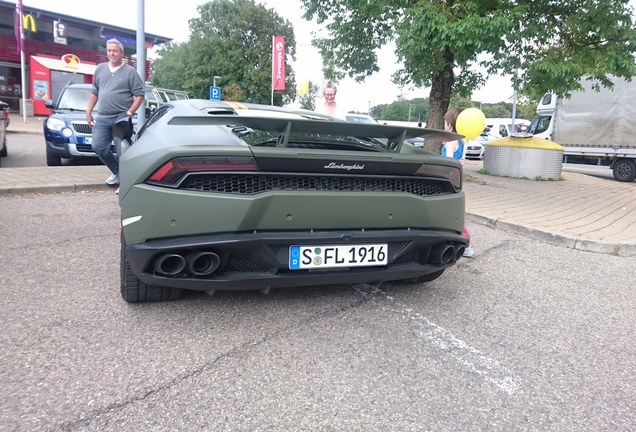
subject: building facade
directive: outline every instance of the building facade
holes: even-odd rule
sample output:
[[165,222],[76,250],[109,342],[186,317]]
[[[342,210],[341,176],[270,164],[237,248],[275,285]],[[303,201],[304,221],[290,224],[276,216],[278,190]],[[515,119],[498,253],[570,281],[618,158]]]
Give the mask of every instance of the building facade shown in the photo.
[[[92,83],[95,69],[98,63],[108,61],[106,54],[106,41],[113,38],[120,40],[124,44],[125,52],[124,61],[136,68],[136,30],[127,29],[34,8],[23,4],[23,45],[25,73],[24,89],[22,82],[21,57],[15,33],[16,3],[0,0],[0,100],[9,104],[11,111],[19,112],[24,90],[26,99],[32,103],[33,115],[48,115],[50,110],[44,107],[44,102],[57,97],[64,86],[69,82]],[[170,38],[145,33],[145,45],[148,49],[154,45],[169,42]],[[151,63],[146,61],[146,81],[151,73]]]

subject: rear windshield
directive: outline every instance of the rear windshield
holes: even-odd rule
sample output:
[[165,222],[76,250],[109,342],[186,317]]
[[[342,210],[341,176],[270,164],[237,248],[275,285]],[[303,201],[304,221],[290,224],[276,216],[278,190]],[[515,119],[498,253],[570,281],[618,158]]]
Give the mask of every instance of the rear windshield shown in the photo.
[[[292,148],[329,149],[341,149],[382,152],[386,151],[386,143],[374,138],[331,135],[325,134],[309,134],[291,133],[288,142],[287,147]],[[255,130],[241,126],[232,129],[233,132],[247,143],[253,146],[276,147],[279,141],[279,135],[273,132]]]

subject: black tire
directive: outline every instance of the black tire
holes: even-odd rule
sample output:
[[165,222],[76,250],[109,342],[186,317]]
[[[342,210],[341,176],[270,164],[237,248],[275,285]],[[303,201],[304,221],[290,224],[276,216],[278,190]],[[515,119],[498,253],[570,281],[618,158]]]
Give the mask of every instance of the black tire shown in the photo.
[[405,284],[418,284],[423,283],[430,282],[440,277],[444,273],[445,269],[424,275],[417,278],[407,279],[395,281],[396,283]]
[[161,287],[148,285],[139,280],[134,274],[131,269],[125,253],[125,244],[122,232],[121,241],[121,262],[120,266],[121,274],[121,294],[123,299],[129,303],[137,303],[154,302],[175,300],[181,298],[184,290],[176,288]]
[[61,166],[61,157],[55,155],[50,153],[48,149],[47,148],[46,155],[46,160],[47,166]]
[[636,165],[634,160],[628,159],[620,159],[614,164],[613,169],[613,174],[614,178],[618,181],[625,182],[633,182],[636,178]]

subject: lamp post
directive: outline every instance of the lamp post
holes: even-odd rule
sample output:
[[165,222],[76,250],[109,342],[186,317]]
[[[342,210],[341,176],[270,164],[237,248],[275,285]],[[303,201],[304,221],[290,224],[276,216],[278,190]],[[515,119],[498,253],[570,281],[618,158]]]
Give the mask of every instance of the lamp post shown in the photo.
[[213,76],[213,87],[216,87],[216,79],[222,78],[219,76]]
[[410,124],[411,116],[411,110],[412,106],[413,105],[409,104],[409,112],[408,121]]

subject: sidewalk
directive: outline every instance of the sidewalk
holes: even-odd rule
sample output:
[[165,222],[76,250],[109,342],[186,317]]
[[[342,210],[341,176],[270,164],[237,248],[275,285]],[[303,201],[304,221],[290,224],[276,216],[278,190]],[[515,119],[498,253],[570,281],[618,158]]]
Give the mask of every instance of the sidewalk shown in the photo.
[[636,182],[626,183],[563,170],[561,181],[538,181],[495,176],[477,173],[483,167],[480,161],[466,161],[464,189],[466,196],[467,219],[572,248],[605,253],[612,253],[624,256],[636,256]]
[[[636,182],[626,183],[563,170],[561,181],[540,181],[493,176],[479,173],[483,165],[481,161],[467,161],[465,168],[464,189],[466,196],[466,216],[467,220],[576,249],[626,256],[636,256]],[[0,196],[20,194],[74,192],[85,190],[114,190],[103,182],[110,172],[105,166],[72,166],[29,168],[0,168]],[[8,133],[42,134],[42,118],[30,117],[25,125],[21,116],[12,115]]]
[[20,114],[10,113],[10,124],[6,132],[10,134],[14,133],[18,133],[37,134],[43,135],[43,122],[45,121],[46,117],[39,116],[35,117],[26,117],[26,123],[24,123],[24,119]]

